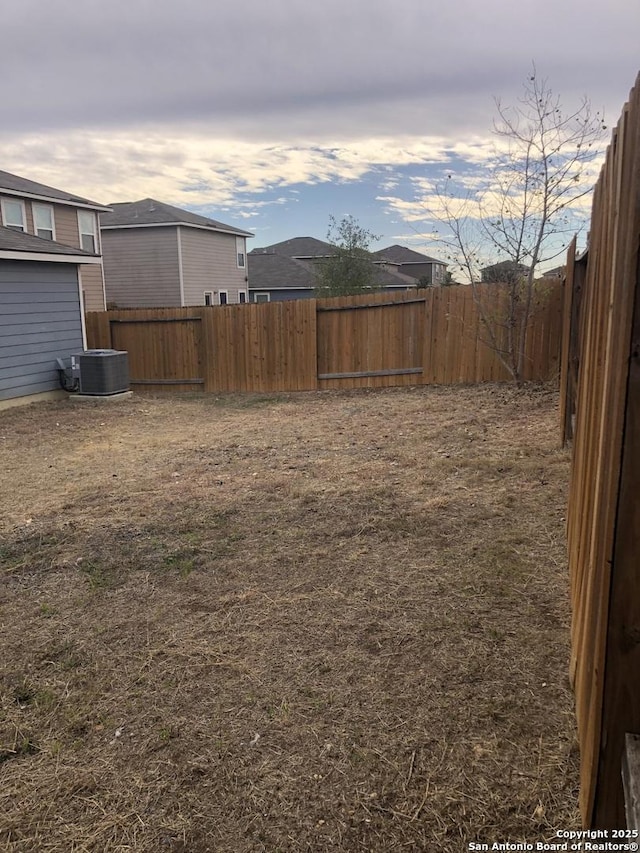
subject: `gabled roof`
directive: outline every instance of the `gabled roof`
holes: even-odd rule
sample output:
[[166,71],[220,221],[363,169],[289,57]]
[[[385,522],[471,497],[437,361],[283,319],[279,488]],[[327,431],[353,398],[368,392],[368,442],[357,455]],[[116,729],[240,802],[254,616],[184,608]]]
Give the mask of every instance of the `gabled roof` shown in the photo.
[[59,202],[71,205],[89,208],[104,212],[109,208],[89,200],[13,174],[0,170],[0,194],[6,194],[42,200]]
[[0,226],[0,258],[18,260],[25,259],[67,261],[73,263],[96,263],[100,261],[100,256],[75,247],[71,247],[54,241],[27,234],[23,232]]
[[[258,250],[248,254],[248,268],[249,288],[254,291],[290,288],[291,289],[314,289],[318,284],[317,270],[324,263],[320,257],[311,262],[264,250]],[[410,276],[372,264],[373,284],[377,287],[415,287],[417,281]]]
[[297,237],[265,247],[253,249],[250,254],[257,253],[274,253],[284,255],[293,258],[304,259],[309,258],[330,256],[334,254],[334,248],[330,243],[311,237]]
[[254,237],[252,233],[201,215],[149,198],[132,202],[110,204],[111,212],[101,217],[101,229],[131,228],[149,226],[183,225],[200,228],[247,237]]
[[528,272],[530,268],[529,267],[511,260],[507,260],[486,266],[481,269],[481,272],[492,271],[507,271]]
[[398,244],[396,244],[372,253],[374,258],[379,261],[386,261],[397,264],[437,263],[447,265],[442,261],[418,252]]
[[374,264],[374,275],[373,279],[375,286],[382,287],[416,287],[416,278],[405,274],[395,270],[385,269],[381,268],[378,264]]
[[561,265],[545,271],[541,273],[541,277],[558,278],[562,278],[566,273],[566,265]]
[[313,289],[318,282],[312,265],[291,257],[262,250],[257,252],[253,251],[248,254],[248,273],[249,289],[254,290],[266,290],[288,288],[296,288]]

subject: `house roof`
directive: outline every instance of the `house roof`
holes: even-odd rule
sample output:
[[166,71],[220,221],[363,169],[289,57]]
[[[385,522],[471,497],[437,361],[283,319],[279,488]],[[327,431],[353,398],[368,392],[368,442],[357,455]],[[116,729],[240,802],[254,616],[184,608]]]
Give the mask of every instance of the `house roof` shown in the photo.
[[300,260],[273,252],[261,250],[249,252],[248,257],[248,271],[249,289],[254,290],[266,290],[288,288],[296,288],[313,289],[318,282],[312,266]]
[[116,203],[110,205],[111,212],[105,214],[101,219],[101,229],[131,228],[158,225],[182,225],[207,229],[247,237],[254,237],[253,233],[238,228],[198,214],[149,198],[145,198],[134,202]]
[[85,207],[105,212],[108,208],[97,203],[76,195],[0,170],[0,194],[14,195],[22,197],[31,197],[44,200],[64,203],[75,206]]
[[447,265],[442,261],[397,244],[395,244],[372,253],[374,258],[379,261],[387,261],[391,263],[400,264],[437,263]]
[[53,260],[80,263],[100,263],[100,256],[75,247],[71,247],[54,241],[27,234],[23,232],[0,226],[0,258],[16,260]]
[[545,271],[541,273],[541,277],[563,277],[566,273],[566,265],[561,265]]
[[416,287],[416,278],[405,274],[395,270],[385,269],[376,264],[374,268],[374,284],[379,287]]
[[[289,288],[294,289],[313,289],[318,285],[316,268],[323,263],[319,257],[315,262],[302,260],[273,252],[262,251],[248,253],[248,267],[249,289],[254,290],[265,290]],[[396,271],[385,269],[373,264],[373,282],[376,287],[414,287],[416,283],[414,278]]]
[[493,271],[510,271],[527,272],[529,271],[529,267],[511,260],[506,260],[482,268],[480,272]]
[[330,243],[311,237],[297,237],[265,247],[253,249],[250,254],[269,253],[274,253],[300,259],[318,257],[326,257],[334,254],[334,248]]

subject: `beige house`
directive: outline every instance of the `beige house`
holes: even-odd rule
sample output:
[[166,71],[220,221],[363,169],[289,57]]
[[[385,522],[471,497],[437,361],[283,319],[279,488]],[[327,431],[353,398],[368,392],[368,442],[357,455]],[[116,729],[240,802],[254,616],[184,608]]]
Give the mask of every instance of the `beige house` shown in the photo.
[[[0,225],[13,231],[20,232],[95,255],[101,255],[99,214],[109,209],[87,199],[24,178],[4,171],[0,171]],[[80,264],[78,271],[85,310],[105,310],[105,296],[102,263]]]
[[107,305],[113,307],[181,307],[193,305],[215,305],[248,302],[248,280],[246,239],[254,234],[197,214],[148,198],[139,201],[109,205],[113,210],[102,218],[101,227]]

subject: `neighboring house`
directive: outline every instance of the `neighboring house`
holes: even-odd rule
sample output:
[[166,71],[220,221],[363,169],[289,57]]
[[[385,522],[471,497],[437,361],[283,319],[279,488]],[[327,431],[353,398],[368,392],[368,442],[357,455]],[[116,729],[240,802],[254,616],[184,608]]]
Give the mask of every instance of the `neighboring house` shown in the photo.
[[86,348],[81,289],[86,278],[86,269],[99,270],[101,260],[99,255],[62,244],[47,237],[38,237],[25,233],[20,229],[0,226],[0,409],[18,402],[26,402],[60,391],[56,358],[64,359]]
[[[101,252],[99,226],[99,214],[108,210],[108,208],[84,198],[0,170],[0,225],[17,232],[32,235],[99,256]],[[105,301],[102,263],[83,265],[79,268],[85,310],[105,310]]]
[[[318,281],[317,268],[326,259],[332,257],[335,248],[330,244],[312,237],[298,237],[262,248],[253,249],[249,254],[249,281],[250,301],[257,302],[277,301],[313,297]],[[374,287],[390,291],[412,289],[416,287],[416,279],[399,271],[394,267],[388,267],[377,263],[372,257]]]
[[297,237],[274,244],[264,248],[255,248],[251,253],[272,253],[305,261],[312,261],[319,258],[330,257],[334,254],[334,246],[327,242],[311,237]]
[[566,273],[566,265],[562,265],[546,271],[541,273],[541,277],[546,278],[554,278],[561,279],[565,277]]
[[102,218],[101,225],[107,304],[120,308],[139,307],[180,307],[192,305],[215,305],[248,301],[248,283],[246,239],[254,234],[197,214],[146,197],[140,201],[111,204],[112,211]]
[[312,297],[317,280],[313,267],[307,262],[263,250],[257,250],[249,253],[249,283],[250,301],[258,303],[262,302],[277,301]]
[[495,283],[514,282],[518,279],[522,278],[529,273],[530,268],[514,261],[508,260],[485,267],[481,269],[481,280],[488,283],[495,282]]
[[445,282],[447,264],[439,260],[400,245],[396,244],[377,251],[373,253],[374,262],[383,266],[388,269],[394,269],[398,272],[430,285],[438,285]]

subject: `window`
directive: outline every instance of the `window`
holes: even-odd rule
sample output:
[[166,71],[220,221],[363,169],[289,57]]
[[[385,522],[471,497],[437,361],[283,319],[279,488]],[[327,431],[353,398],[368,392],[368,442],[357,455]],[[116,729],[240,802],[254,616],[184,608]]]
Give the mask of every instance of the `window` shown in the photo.
[[33,203],[32,207],[33,211],[34,225],[35,234],[42,239],[55,240],[53,207],[46,205]]
[[209,291],[208,292],[204,292],[204,305],[207,306],[211,306],[214,304],[213,301],[213,292]]
[[1,201],[2,219],[4,226],[13,230],[26,232],[26,220],[24,203],[21,201],[3,198]]
[[96,222],[96,217],[94,213],[89,211],[78,210],[78,221],[81,249],[94,253],[98,253],[98,246]]
[[270,294],[265,292],[257,292],[254,296],[255,303],[266,303],[270,301]]
[[238,300],[240,304],[244,304],[247,300],[245,291],[239,291],[238,294]]
[[238,268],[245,268],[246,264],[245,251],[245,242],[244,238],[236,237],[236,242],[237,264]]
[[219,291],[219,303],[220,305],[224,305],[228,304],[228,292],[224,290],[220,290],[222,291]]

